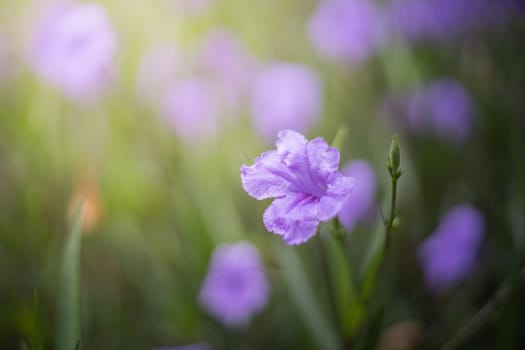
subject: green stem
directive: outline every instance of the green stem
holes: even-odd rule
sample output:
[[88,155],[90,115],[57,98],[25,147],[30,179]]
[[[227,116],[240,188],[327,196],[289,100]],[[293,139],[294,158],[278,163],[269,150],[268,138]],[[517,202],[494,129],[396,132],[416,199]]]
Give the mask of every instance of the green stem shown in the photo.
[[388,221],[386,225],[385,240],[385,253],[389,246],[390,238],[393,227],[396,214],[396,209],[395,211],[396,204],[397,186],[397,182],[398,178],[393,176],[391,182],[392,186],[392,190],[390,208],[390,213]]

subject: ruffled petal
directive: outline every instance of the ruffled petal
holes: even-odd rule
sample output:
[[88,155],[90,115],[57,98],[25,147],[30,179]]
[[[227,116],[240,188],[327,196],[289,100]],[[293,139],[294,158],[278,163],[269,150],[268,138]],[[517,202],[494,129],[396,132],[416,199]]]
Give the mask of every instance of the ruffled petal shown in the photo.
[[307,156],[312,180],[316,186],[322,187],[326,184],[331,174],[338,171],[340,156],[339,151],[335,148],[330,146],[321,138],[315,138],[308,143],[307,148]]
[[263,221],[268,231],[283,236],[284,241],[290,245],[296,245],[305,242],[315,234],[319,223],[319,199],[309,195],[301,193],[294,193],[287,196],[275,199],[271,205],[266,210],[263,216]]
[[277,152],[280,154],[285,156],[284,159],[288,157],[293,158],[297,156],[301,157],[301,158],[305,156],[304,152],[308,141],[303,135],[295,131],[291,130],[281,130],[278,134],[276,144]]
[[353,188],[354,182],[352,178],[345,176],[338,172],[331,175],[328,184],[326,194],[320,198],[319,209],[319,220],[324,221],[334,218],[339,212],[345,203]]
[[269,151],[262,154],[255,161],[254,165],[248,166],[243,165],[240,170],[242,185],[245,191],[251,196],[259,200],[268,198],[279,197],[287,194],[291,189],[292,185],[291,181],[294,176],[290,173],[289,169],[282,164],[281,157],[276,151]]

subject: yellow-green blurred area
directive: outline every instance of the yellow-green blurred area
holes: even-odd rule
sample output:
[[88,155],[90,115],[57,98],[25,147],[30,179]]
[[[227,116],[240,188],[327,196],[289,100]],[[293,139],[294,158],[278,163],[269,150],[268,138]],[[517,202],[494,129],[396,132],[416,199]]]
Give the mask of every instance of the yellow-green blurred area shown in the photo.
[[[495,294],[499,285],[523,269],[525,249],[525,115],[525,9],[518,0],[496,6],[497,19],[482,11],[453,10],[454,1],[447,0],[428,18],[421,12],[395,9],[412,0],[375,1],[357,0],[164,0],[134,1],[112,0],[97,2],[93,23],[109,25],[116,41],[106,53],[104,33],[90,33],[90,21],[77,14],[46,33],[49,22],[59,21],[70,8],[94,2],[61,2],[57,15],[47,1],[0,1],[0,349],[35,349],[33,291],[38,289],[44,349],[57,347],[62,258],[76,208],[83,203],[80,267],[80,301],[81,349],[145,349],[205,342],[215,349],[339,349],[344,348],[421,349],[438,348]],[[321,232],[301,246],[287,246],[282,239],[266,230],[261,217],[271,200],[256,201],[241,187],[240,166],[253,164],[257,155],[274,148],[278,129],[297,128],[309,139],[320,136],[330,144],[339,132],[340,168],[357,159],[365,159],[376,174],[373,212],[348,230],[342,259],[351,265],[357,286],[364,282],[372,248],[384,226],[380,217],[390,210],[390,178],[385,165],[392,134],[399,134],[403,173],[397,190],[397,218],[381,288],[369,298],[388,301],[380,322],[362,316],[348,335],[340,324],[340,308],[329,284],[341,278],[326,263]],[[245,327],[229,328],[210,315],[197,299],[213,251],[219,244],[250,240],[259,250],[271,287],[268,304]],[[478,209],[484,218],[484,234],[472,268],[457,283],[438,295],[429,289],[417,248],[437,227],[447,210],[464,202]],[[517,349],[525,347],[523,280],[518,280],[496,314],[462,345],[469,349]],[[83,66],[101,59],[108,66],[93,68],[97,86],[84,100]],[[329,1],[352,5],[313,24],[315,17]],[[226,44],[204,56],[213,31],[227,34]],[[83,50],[69,54],[61,46],[78,35]],[[278,66],[294,78],[277,78],[273,91],[270,70]],[[465,7],[487,5],[483,0],[461,0]],[[145,57],[159,48],[160,56],[144,67]],[[435,0],[423,0],[431,11]],[[422,23],[410,27],[416,17]],[[63,77],[70,72],[78,78]]]

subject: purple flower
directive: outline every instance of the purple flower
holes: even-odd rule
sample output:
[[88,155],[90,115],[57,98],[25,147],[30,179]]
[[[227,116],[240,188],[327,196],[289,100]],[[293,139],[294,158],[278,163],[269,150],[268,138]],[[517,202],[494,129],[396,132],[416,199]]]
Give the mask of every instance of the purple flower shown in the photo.
[[213,315],[228,326],[236,327],[246,325],[254,314],[258,313],[266,306],[269,295],[269,284],[258,251],[255,246],[247,242],[242,242],[233,244],[224,244],[216,248],[211,259],[207,274],[201,288],[199,299],[200,303]]
[[33,36],[30,52],[30,60],[38,74],[45,80],[60,90],[67,96],[75,100],[89,101],[98,96],[107,84],[113,68],[113,61],[117,43],[116,36],[110,24],[104,9],[100,4],[87,2],[75,5],[55,6],[41,22]]
[[348,197],[344,205],[338,215],[339,222],[350,232],[356,224],[368,218],[375,208],[376,178],[374,170],[369,163],[363,160],[355,160],[345,166],[342,173],[354,179],[354,187],[352,192]]
[[351,178],[344,176],[338,171],[339,163],[339,153],[337,149],[329,146],[322,138],[316,138],[310,141],[296,131],[284,130],[279,133],[276,145],[277,149],[262,153],[255,161],[254,165],[241,167],[241,179],[244,190],[255,199],[275,198],[271,205],[267,208],[263,216],[263,221],[268,231],[281,235],[286,243],[290,245],[302,244],[315,234],[320,221],[326,221],[335,217],[345,202],[353,187],[353,182]]
[[440,40],[459,37],[467,33],[480,26],[501,23],[505,22],[511,12],[511,1],[503,0],[496,2],[492,0],[393,0],[391,7],[391,11],[392,21],[395,27],[402,33],[410,39],[414,40],[425,39],[436,39]]
[[384,16],[378,7],[372,1],[356,0],[325,0],[320,3],[308,24],[308,36],[315,49],[322,57],[339,62],[360,62],[365,60],[374,53],[383,44],[385,35]]
[[424,241],[419,248],[418,252],[418,256],[423,268],[427,286],[433,291],[438,292],[444,291],[455,285],[463,279],[470,271],[474,265],[476,258],[477,252],[480,246],[484,233],[484,220],[482,214],[475,208],[466,204],[455,206],[443,216],[439,225],[429,238]]
[[219,118],[220,116],[219,103],[213,85],[207,80],[199,78],[190,78],[176,83],[166,94],[162,108],[164,116],[173,130],[183,142],[189,145],[196,145],[214,137],[218,131],[220,122]]
[[274,138],[280,130],[289,128],[304,132],[310,129],[320,118],[322,106],[322,89],[320,80],[317,74],[306,66],[295,64],[282,63],[272,65],[259,73],[255,79],[251,101],[251,109],[256,130],[260,135],[269,140]]
[[256,65],[255,58],[250,55],[245,49],[242,44],[234,34],[228,30],[219,28],[212,30],[206,34],[201,51],[201,64],[204,70],[218,85],[221,93],[232,111],[234,112],[238,111],[241,101],[245,99],[248,94],[250,87],[256,71]]
[[407,117],[409,125],[413,131],[419,134],[424,134],[429,133],[434,135],[438,138],[452,144],[461,144],[465,142],[470,134],[474,118],[474,110],[473,103],[470,97],[463,87],[455,80],[448,78],[443,78],[434,82],[429,86],[417,92],[410,98]]

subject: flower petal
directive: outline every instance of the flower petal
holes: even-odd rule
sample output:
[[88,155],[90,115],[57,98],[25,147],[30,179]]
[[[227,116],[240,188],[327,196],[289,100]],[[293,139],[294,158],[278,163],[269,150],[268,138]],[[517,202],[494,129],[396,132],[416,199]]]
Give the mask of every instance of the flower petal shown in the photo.
[[269,151],[262,154],[255,160],[255,164],[251,166],[247,166],[243,165],[240,170],[241,172],[241,179],[244,190],[251,196],[259,200],[263,199],[283,196],[288,193],[292,185],[290,179],[294,177],[287,168],[282,164],[281,157],[276,151]]
[[312,180],[318,186],[322,186],[327,183],[329,176],[338,170],[340,158],[339,151],[335,148],[330,146],[321,138],[315,138],[308,143],[307,148],[307,154]]
[[334,218],[339,212],[345,203],[349,195],[352,191],[354,184],[353,178],[345,176],[338,172],[333,174],[330,177],[326,194],[320,199],[319,208],[319,220],[324,221]]
[[268,231],[281,235],[287,244],[292,245],[300,244],[306,241],[315,234],[319,222],[318,218],[319,210],[319,199],[313,196],[301,193],[294,193],[287,196],[275,199],[273,203],[267,208],[263,216],[264,223]]

